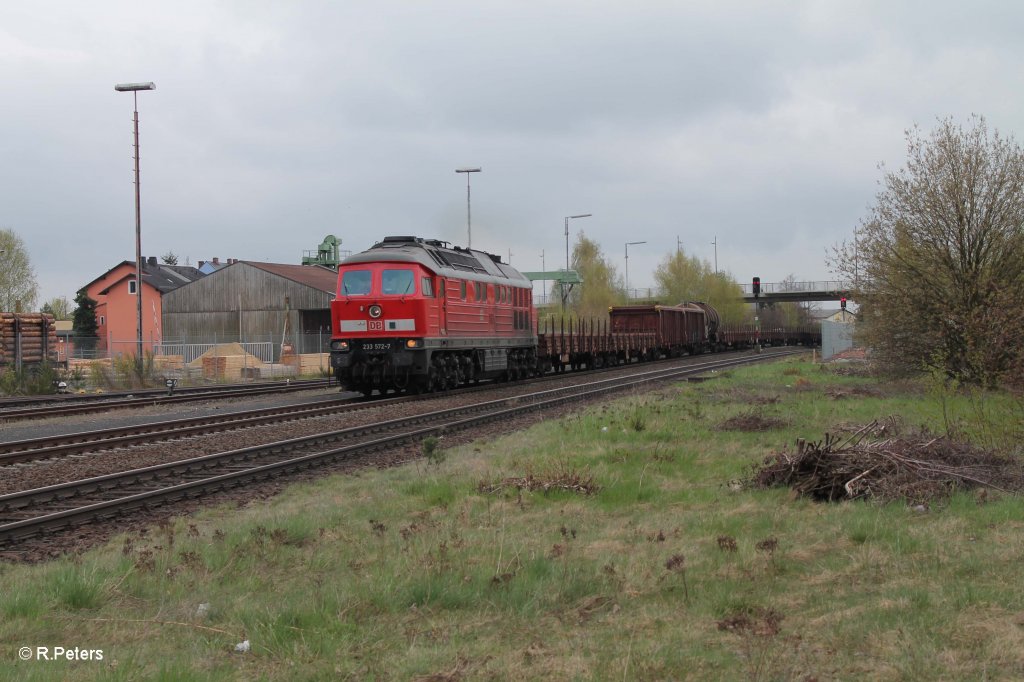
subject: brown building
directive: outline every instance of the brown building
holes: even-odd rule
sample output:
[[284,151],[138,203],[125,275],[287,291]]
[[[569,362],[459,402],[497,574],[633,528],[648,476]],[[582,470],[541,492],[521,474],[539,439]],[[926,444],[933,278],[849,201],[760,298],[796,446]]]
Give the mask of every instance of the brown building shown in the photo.
[[330,302],[334,297],[337,285],[337,271],[325,267],[239,261],[233,261],[202,278],[165,295],[163,299],[163,336],[165,343],[207,344],[232,342],[273,344],[275,359],[279,358],[281,344],[291,345],[297,353],[326,352],[330,337]]

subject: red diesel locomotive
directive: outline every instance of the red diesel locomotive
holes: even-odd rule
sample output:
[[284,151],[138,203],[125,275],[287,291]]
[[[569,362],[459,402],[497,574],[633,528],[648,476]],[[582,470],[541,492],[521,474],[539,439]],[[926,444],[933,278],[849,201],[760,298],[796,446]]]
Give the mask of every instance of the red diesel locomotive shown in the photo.
[[611,307],[608,321],[547,320],[539,333],[532,304],[532,283],[495,255],[410,236],[393,236],[346,260],[340,265],[337,294],[331,305],[332,326],[331,367],[342,386],[369,395],[373,392],[445,390],[481,379],[517,379],[553,371],[598,367],[720,350],[749,348],[758,344],[820,343],[820,334],[811,329],[757,329],[754,325],[723,329],[716,309],[702,302],[687,302],[676,306],[636,305]]
[[481,251],[449,246],[446,242],[407,236],[392,236],[341,263],[336,298],[331,304],[332,330],[331,365],[342,386],[369,395],[372,391],[411,390],[415,392],[445,389],[484,378],[518,378],[530,374],[537,365],[531,281],[498,257]]

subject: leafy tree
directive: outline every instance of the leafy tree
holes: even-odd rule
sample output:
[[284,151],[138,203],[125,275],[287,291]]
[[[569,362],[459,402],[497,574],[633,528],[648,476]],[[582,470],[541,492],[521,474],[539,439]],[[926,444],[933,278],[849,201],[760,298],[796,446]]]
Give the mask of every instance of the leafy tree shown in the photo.
[[66,297],[61,296],[51,299],[44,303],[40,310],[43,313],[51,314],[55,320],[67,320],[71,318],[70,304]]
[[178,256],[172,251],[170,251],[162,256],[161,255],[161,259],[164,264],[173,266],[178,264]]
[[989,129],[984,118],[975,116],[965,128],[946,118],[926,137],[917,127],[907,132],[907,163],[901,170],[886,173],[874,204],[853,239],[834,248],[832,267],[855,285],[854,299],[860,304],[858,331],[880,359],[900,370],[936,369],[953,378],[985,385],[997,384],[1008,369],[1021,366],[1020,340],[1024,327],[1019,313],[1024,297],[1024,153],[1014,140]]
[[655,281],[667,304],[673,305],[689,301],[700,301],[710,304],[717,310],[724,325],[741,324],[751,321],[750,309],[742,300],[742,290],[729,274],[724,272],[715,273],[710,263],[695,256],[689,257],[683,250],[678,250],[674,253],[667,255],[654,271]]
[[581,232],[578,240],[573,248],[572,266],[579,274],[584,283],[572,288],[567,294],[568,310],[579,318],[602,318],[607,316],[608,307],[621,303],[624,299],[624,286],[620,281],[615,268],[603,254],[597,242],[589,239]]
[[96,301],[88,296],[84,288],[77,293],[75,300],[76,308],[72,317],[73,323],[72,328],[76,339],[76,343],[81,349],[90,350],[95,348],[97,338]]
[[38,287],[28,254],[22,240],[12,229],[0,229],[0,311],[12,312],[34,310],[38,296]]

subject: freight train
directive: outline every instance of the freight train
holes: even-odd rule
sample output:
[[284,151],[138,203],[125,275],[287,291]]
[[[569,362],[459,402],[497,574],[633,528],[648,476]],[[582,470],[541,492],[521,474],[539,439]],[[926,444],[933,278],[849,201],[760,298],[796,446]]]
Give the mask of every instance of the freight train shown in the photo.
[[[484,379],[514,380],[551,371],[559,371],[743,347],[764,341],[782,343],[789,332],[761,337],[756,329],[722,329],[717,312],[705,303],[688,303],[677,306],[623,306],[610,308],[608,322],[548,320],[538,326],[532,299],[532,282],[493,254],[412,236],[389,236],[366,251],[348,257],[339,267],[338,288],[332,307],[331,367],[343,388],[364,393],[396,391],[424,392],[449,389]],[[813,332],[806,332],[801,342],[813,342]]]

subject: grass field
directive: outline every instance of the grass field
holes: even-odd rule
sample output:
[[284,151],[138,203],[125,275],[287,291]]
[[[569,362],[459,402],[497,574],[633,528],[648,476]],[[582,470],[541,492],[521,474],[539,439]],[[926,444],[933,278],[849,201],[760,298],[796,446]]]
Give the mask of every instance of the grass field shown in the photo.
[[[721,680],[816,679],[1024,679],[1024,505],[1018,496],[962,493],[926,505],[810,502],[783,489],[755,490],[744,484],[756,463],[801,438],[817,439],[891,416],[939,434],[956,433],[1019,457],[1021,403],[1005,396],[963,394],[922,385],[838,375],[804,359],[740,370],[704,383],[678,385],[560,418],[503,438],[445,450],[443,439],[419,464],[298,484],[271,501],[210,511],[116,540],[85,555],[37,566],[0,565],[0,677],[24,680],[481,679]],[[102,650],[102,661],[19,661],[23,646]]]

